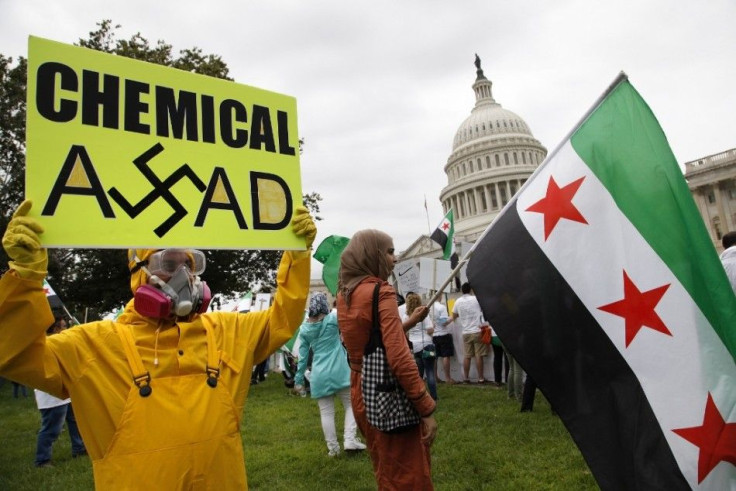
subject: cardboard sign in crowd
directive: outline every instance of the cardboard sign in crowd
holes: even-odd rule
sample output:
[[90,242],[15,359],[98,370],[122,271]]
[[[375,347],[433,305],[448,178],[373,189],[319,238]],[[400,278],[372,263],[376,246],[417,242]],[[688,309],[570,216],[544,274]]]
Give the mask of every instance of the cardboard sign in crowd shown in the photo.
[[31,214],[44,226],[43,242],[46,247],[143,248],[184,247],[235,249],[304,249],[304,240],[293,235],[290,224],[294,208],[302,202],[299,160],[296,100],[292,97],[223,80],[33,37],[29,38],[27,121],[26,196],[34,202]]

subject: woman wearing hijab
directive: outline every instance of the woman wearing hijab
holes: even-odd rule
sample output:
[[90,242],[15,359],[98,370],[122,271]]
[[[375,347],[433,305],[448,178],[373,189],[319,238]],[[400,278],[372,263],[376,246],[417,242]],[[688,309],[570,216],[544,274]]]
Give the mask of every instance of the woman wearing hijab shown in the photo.
[[[379,489],[433,489],[430,472],[430,447],[436,436],[437,424],[433,416],[435,402],[426,389],[406,340],[405,329],[399,316],[395,290],[386,282],[396,263],[392,238],[377,230],[362,230],[353,236],[341,257],[338,303],[338,321],[351,368],[351,392],[352,406],[358,426],[365,437]],[[389,367],[408,396],[421,418],[420,424],[400,433],[384,433],[370,425],[367,418],[361,388],[361,375],[363,351],[368,342],[372,324],[372,302],[375,283],[380,283],[378,306],[381,333]],[[427,311],[418,308],[408,324],[418,322]]]
[[345,413],[344,420],[344,435],[343,446],[346,451],[362,451],[367,447],[356,438],[357,428],[350,401],[350,372],[344,349],[340,341],[336,313],[330,313],[326,295],[319,292],[313,295],[309,302],[308,317],[301,326],[299,332],[299,359],[297,372],[295,376],[295,390],[303,394],[304,379],[310,347],[313,352],[312,366],[310,379],[311,397],[317,399],[320,411],[322,428],[330,457],[337,456],[340,452],[335,426],[335,414],[334,395],[338,395],[342,401]]

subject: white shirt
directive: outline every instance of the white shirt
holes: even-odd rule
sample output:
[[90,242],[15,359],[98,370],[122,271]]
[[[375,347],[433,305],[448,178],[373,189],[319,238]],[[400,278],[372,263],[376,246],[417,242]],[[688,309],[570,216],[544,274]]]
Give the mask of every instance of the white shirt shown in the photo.
[[[432,329],[431,322],[427,317],[424,320],[419,322],[413,327],[407,331],[407,335],[412,345],[412,349],[414,353],[418,353],[423,349],[425,345],[432,344],[432,335],[427,333],[427,329]],[[409,319],[409,315],[405,314],[402,318],[402,323]]]
[[434,336],[441,336],[451,334],[451,330],[449,325],[442,325],[448,322],[449,318],[446,306],[436,301],[433,305],[431,315],[434,326]]
[[399,317],[403,320],[406,315],[406,311],[407,307],[406,306],[406,302],[398,307]]
[[465,294],[456,300],[453,307],[453,313],[458,315],[458,321],[462,328],[462,334],[472,334],[480,332],[480,326],[482,323],[482,311],[476,297],[470,294]]
[[732,246],[722,252],[720,256],[721,261],[728,277],[733,290],[736,295],[736,246]]

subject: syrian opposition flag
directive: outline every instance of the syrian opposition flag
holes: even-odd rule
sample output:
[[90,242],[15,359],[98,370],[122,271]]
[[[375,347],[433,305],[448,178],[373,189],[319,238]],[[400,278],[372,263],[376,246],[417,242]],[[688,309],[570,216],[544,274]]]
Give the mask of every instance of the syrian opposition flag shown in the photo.
[[434,241],[439,244],[443,251],[443,259],[448,260],[452,254],[454,230],[453,212],[451,208],[445,216],[436,229],[431,235],[430,238]]
[[44,278],[43,283],[43,289],[48,301],[51,308],[54,309],[63,309],[64,307],[63,303],[48,282]]
[[736,300],[664,134],[652,112],[622,73],[582,122],[533,175],[474,245],[467,274],[485,315],[507,349],[536,382],[570,432],[602,489],[736,489]]

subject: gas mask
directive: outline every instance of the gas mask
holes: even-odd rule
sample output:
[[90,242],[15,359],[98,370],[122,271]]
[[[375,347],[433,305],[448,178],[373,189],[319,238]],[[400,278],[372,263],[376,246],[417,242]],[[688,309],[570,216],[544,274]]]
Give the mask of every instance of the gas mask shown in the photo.
[[[149,276],[149,284],[140,286],[135,292],[134,299],[135,310],[142,315],[155,318],[184,317],[194,313],[205,313],[211,300],[211,293],[209,287],[198,276],[204,271],[205,263],[204,254],[200,251],[192,249],[166,249],[157,252],[150,256],[143,268]],[[165,282],[162,278],[169,278]]]

